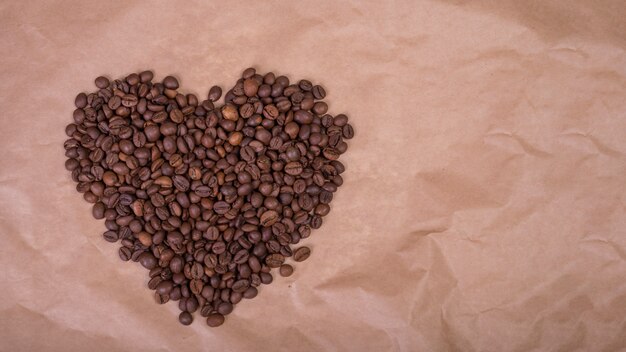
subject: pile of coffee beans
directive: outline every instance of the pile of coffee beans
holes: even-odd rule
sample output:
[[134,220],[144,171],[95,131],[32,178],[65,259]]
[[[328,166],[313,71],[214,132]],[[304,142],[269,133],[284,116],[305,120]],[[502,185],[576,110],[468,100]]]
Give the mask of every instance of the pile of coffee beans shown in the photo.
[[192,324],[194,312],[199,311],[210,327],[220,326],[239,301],[256,297],[259,285],[272,283],[272,269],[277,268],[282,276],[291,276],[295,268],[284,262],[290,257],[295,263],[308,259],[310,248],[297,245],[322,225],[322,218],[329,213],[334,193],[343,182],[344,165],[336,159],[347,150],[346,141],[355,135],[346,115],[331,116],[323,99],[326,95],[324,88],[305,79],[292,84],[286,76],[261,75],[250,67],[225,95],[223,105],[217,105],[223,90],[217,86],[211,87],[206,100],[199,100],[196,95],[179,93],[179,81],[171,75],[156,83],[151,71],[130,74],[123,79],[111,81],[105,77],[95,78],[96,92],[77,94],[73,122],[66,127],[65,166],[86,201],[93,204],[93,217],[105,220],[104,239],[109,242],[120,242],[119,258],[138,262],[149,271],[148,287],[153,290],[156,302],[178,301],[180,310],[179,322],[185,325]]

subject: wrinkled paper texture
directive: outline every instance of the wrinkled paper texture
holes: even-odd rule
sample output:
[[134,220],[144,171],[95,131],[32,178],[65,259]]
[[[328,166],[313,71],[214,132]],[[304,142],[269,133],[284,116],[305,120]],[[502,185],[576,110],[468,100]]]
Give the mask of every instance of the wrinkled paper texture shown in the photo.
[[[626,54],[626,1],[521,1],[407,1],[193,1],[5,1],[0,4],[0,104],[0,287],[0,351],[7,351],[453,351],[617,351],[626,349]],[[357,133],[342,161],[348,166],[343,184],[322,227],[304,242],[314,250],[309,260],[296,265],[295,275],[262,287],[258,298],[240,303],[221,328],[209,329],[197,313],[191,327],[179,325],[177,303],[157,306],[147,286],[147,272],[137,264],[120,262],[117,247],[102,240],[103,222],[95,220],[64,167],[64,127],[71,122],[75,94],[95,90],[92,79],[102,74],[115,78],[144,69],[154,69],[158,78],[174,73],[185,90],[205,97],[211,85],[232,86],[242,70],[250,65],[297,79],[306,78],[325,85],[331,114],[348,113]]]

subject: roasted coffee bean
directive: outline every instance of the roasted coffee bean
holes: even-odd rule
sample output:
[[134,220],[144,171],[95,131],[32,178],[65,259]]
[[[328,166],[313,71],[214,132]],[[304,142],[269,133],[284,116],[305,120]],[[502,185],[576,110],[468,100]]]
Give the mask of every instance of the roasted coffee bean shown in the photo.
[[209,89],[208,99],[213,102],[218,101],[222,94],[222,89],[218,86],[214,86]]
[[322,86],[318,85],[314,86],[313,86],[311,91],[315,99],[320,100],[320,99],[324,99],[326,95],[326,91],[325,90]]
[[272,210],[268,210],[261,215],[260,220],[260,224],[263,226],[267,227],[271,226],[276,223],[279,219],[279,215],[276,211]]
[[213,313],[208,315],[207,320],[207,325],[211,327],[217,327],[223,324],[225,320],[224,316],[221,314],[217,313]]
[[178,80],[175,77],[171,76],[166,76],[163,80],[163,86],[168,89],[172,89],[174,90],[178,88],[179,86]]
[[[118,232],[110,230],[112,231],[108,231],[103,234],[104,239],[108,242],[114,242],[118,241],[119,237],[118,236]],[[120,255],[121,257],[121,252]]]
[[297,249],[296,249],[293,255],[293,259],[297,262],[301,262],[307,259],[310,255],[310,249],[307,247],[301,247]]
[[168,302],[169,300],[169,295],[162,295],[157,292],[155,292],[155,302],[158,304],[164,304]]
[[180,313],[179,318],[179,322],[183,325],[189,325],[193,322],[193,318],[192,314],[186,311],[184,311]]
[[152,253],[146,252],[145,252],[140,255],[138,259],[141,265],[145,267],[147,269],[153,269],[157,264],[157,260]]
[[95,79],[95,84],[98,88],[103,89],[107,88],[109,85],[110,83],[108,78],[101,76]]
[[121,260],[126,261],[130,260],[132,253],[131,249],[130,249],[126,247],[120,247],[119,252],[119,256]]
[[286,277],[290,276],[292,275],[294,270],[292,266],[288,264],[284,264],[280,266],[279,272],[281,276]]
[[294,176],[300,175],[302,173],[303,169],[302,165],[298,162],[293,161],[286,164],[284,169],[287,174]]
[[104,239],[109,242],[120,241],[119,255],[121,260],[138,262],[150,271],[149,288],[155,290],[155,299],[160,305],[170,300],[179,301],[179,321],[184,325],[192,324],[194,312],[199,309],[209,326],[219,326],[240,300],[254,298],[258,293],[257,286],[273,282],[271,269],[278,268],[281,276],[291,276],[294,267],[284,263],[287,256],[297,262],[305,260],[310,254],[309,247],[291,248],[322,225],[322,217],[329,214],[333,194],[343,182],[344,165],[337,160],[348,148],[347,140],[354,137],[354,131],[345,114],[334,116],[328,114],[325,89],[305,79],[292,84],[286,76],[260,75],[249,67],[225,97],[225,104],[217,104],[223,92],[219,86],[210,87],[207,100],[199,101],[195,95],[178,93],[179,81],[172,76],[166,76],[162,82],[153,82],[154,74],[150,71],[129,74],[122,79],[111,81],[102,75],[94,80],[97,92],[77,94],[72,123],[66,126],[64,132],[69,138],[64,144],[67,159],[65,166],[86,201],[92,203],[93,218],[105,220]]
[[232,303],[228,302],[224,302],[220,304],[219,305],[217,308],[218,313],[223,315],[227,315],[231,313],[232,312],[234,307]]
[[245,280],[239,280],[234,283],[233,282],[232,290],[235,292],[242,292],[246,290],[249,286],[249,281],[244,279]]
[[157,285],[156,289],[157,293],[161,294],[162,295],[168,295],[171,291],[173,288],[173,283],[170,281],[163,281]]
[[274,268],[280,267],[284,262],[285,259],[283,255],[279,254],[270,254],[265,260],[266,263],[269,267]]

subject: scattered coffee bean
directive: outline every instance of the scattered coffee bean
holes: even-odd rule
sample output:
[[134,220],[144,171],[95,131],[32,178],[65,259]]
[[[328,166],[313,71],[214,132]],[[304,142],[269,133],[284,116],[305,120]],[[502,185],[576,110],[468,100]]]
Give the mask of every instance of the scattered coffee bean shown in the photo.
[[294,270],[292,266],[288,264],[284,264],[280,266],[279,271],[280,275],[284,277],[288,277],[292,275]]
[[323,87],[304,79],[291,84],[288,78],[270,73],[261,75],[249,67],[234,87],[226,92],[224,105],[217,104],[223,90],[217,86],[211,87],[206,100],[200,101],[196,95],[179,93],[179,82],[174,76],[167,76],[160,82],[153,82],[154,75],[150,70],[131,74],[122,79],[112,80],[102,76],[95,79],[96,93],[78,93],[74,102],[73,122],[63,132],[70,138],[64,143],[67,159],[65,166],[86,201],[92,203],[93,218],[104,219],[106,230],[102,236],[107,242],[120,242],[119,256],[122,261],[135,261],[149,270],[148,288],[154,291],[156,303],[178,301],[180,324],[191,325],[194,312],[199,311],[211,327],[222,325],[237,303],[257,296],[259,285],[273,282],[271,269],[278,268],[281,276],[291,276],[295,268],[283,262],[289,257],[299,263],[311,255],[308,247],[291,248],[322,225],[322,218],[329,213],[333,194],[343,183],[344,164],[337,160],[348,149],[345,140],[355,137],[346,115],[329,116]]
[[163,85],[168,89],[177,89],[179,86],[178,80],[174,77],[172,76],[168,76],[163,79]]
[[307,247],[301,247],[297,249],[294,251],[293,256],[294,261],[299,262],[301,262],[307,259],[310,255],[311,250]]
[[223,324],[225,320],[224,316],[221,314],[217,313],[213,313],[208,315],[207,320],[207,325],[211,327],[217,327]]
[[179,318],[180,323],[184,325],[190,325],[193,321],[193,315],[186,311],[184,311],[180,313]]

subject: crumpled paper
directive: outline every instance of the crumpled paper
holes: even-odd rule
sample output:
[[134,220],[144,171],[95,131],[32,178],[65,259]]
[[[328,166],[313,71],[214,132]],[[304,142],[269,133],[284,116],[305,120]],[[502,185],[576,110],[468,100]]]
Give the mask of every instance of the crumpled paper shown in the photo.
[[[626,3],[622,1],[463,1],[396,1],[225,2],[183,1],[88,1],[4,2],[0,7],[0,76],[0,268],[0,351],[177,351],[219,350],[358,351],[614,351],[626,349],[626,187],[626,98]],[[348,113],[357,133],[343,159],[347,167],[344,186],[337,193],[326,223],[305,242],[314,249],[309,260],[297,264],[295,274],[262,287],[258,298],[240,303],[221,328],[209,329],[198,314],[190,328],[178,324],[176,303],[156,306],[147,287],[146,271],[138,265],[119,261],[116,246],[102,240],[103,222],[92,219],[89,205],[83,201],[64,166],[64,126],[71,121],[74,97],[80,91],[94,90],[93,79],[103,73],[115,78],[144,69],[154,69],[158,78],[174,73],[184,90],[204,96],[212,84],[230,87],[243,69],[251,65],[264,72],[272,70],[295,79],[307,78],[326,87],[331,114]]]

